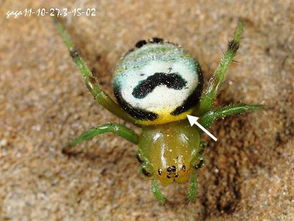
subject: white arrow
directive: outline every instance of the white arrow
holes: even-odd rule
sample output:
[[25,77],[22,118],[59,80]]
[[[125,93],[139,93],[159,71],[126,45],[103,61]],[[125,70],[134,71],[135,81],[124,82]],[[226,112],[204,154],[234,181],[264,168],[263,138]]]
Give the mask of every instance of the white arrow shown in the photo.
[[213,135],[207,130],[197,121],[200,118],[195,116],[189,115],[187,115],[188,120],[191,126],[195,125],[194,124],[196,125],[203,131],[208,135],[215,141],[217,141],[217,138]]

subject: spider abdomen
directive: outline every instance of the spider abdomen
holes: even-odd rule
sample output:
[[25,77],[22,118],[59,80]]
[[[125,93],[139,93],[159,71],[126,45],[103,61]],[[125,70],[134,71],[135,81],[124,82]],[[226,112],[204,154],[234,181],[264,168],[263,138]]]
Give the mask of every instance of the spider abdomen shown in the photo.
[[180,47],[174,44],[162,40],[158,38],[153,38],[152,40],[146,41],[141,41],[136,44],[136,48],[128,53],[121,59],[116,68],[113,83],[114,93],[119,103],[123,109],[142,124],[148,125],[153,124],[160,124],[180,120],[185,118],[187,114],[191,112],[191,108],[197,104],[200,95],[202,91],[202,85],[203,81],[200,67],[197,61],[192,58],[189,54]]

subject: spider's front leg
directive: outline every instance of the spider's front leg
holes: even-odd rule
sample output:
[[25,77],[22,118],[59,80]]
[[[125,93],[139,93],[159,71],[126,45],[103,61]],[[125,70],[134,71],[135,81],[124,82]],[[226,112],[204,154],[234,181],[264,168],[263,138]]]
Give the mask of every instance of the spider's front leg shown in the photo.
[[78,137],[73,140],[65,147],[64,147],[62,151],[67,154],[69,150],[78,144],[84,141],[92,139],[94,136],[102,134],[111,132],[126,139],[127,140],[135,144],[139,143],[138,142],[138,135],[132,130],[121,124],[113,123],[109,123],[107,124],[101,125],[87,131],[83,133]]
[[139,151],[137,154],[137,158],[139,162],[141,165],[141,173],[147,177],[154,177],[152,178],[151,187],[151,192],[152,192],[154,196],[159,202],[164,203],[166,202],[166,199],[162,192],[160,190],[159,184],[157,180],[154,176],[154,170],[149,160],[142,154],[140,150]]
[[203,154],[206,143],[201,141],[199,147],[195,146],[194,149],[194,154],[192,155],[191,166],[192,171],[190,177],[190,186],[187,195],[187,199],[190,201],[194,201],[196,197],[197,193],[197,183],[198,185],[197,178],[197,170],[203,167],[204,163],[204,159]]
[[121,107],[110,98],[100,87],[98,83],[94,77],[92,73],[86,64],[84,60],[80,55],[79,51],[75,48],[70,36],[67,32],[63,26],[58,20],[59,19],[55,18],[56,27],[70,53],[71,56],[74,62],[79,69],[88,89],[94,97],[96,101],[109,111],[120,118],[133,123],[136,123],[136,120],[131,117],[125,112],[121,109]]
[[192,173],[191,174],[190,181],[190,185],[187,195],[187,199],[190,201],[194,201],[196,197],[197,193],[197,184],[198,184],[197,180],[197,176],[196,172]]
[[160,190],[159,185],[157,180],[153,179],[151,185],[151,190],[154,196],[159,202],[164,203],[166,202],[166,198],[165,197]]

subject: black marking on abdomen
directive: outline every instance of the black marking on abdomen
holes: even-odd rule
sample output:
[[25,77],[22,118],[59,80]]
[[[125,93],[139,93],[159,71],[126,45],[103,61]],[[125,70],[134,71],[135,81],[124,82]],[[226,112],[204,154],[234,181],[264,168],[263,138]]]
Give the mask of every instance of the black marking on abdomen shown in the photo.
[[148,43],[147,42],[146,40],[142,40],[138,41],[135,45],[135,47],[140,48],[144,45]]
[[143,110],[138,108],[136,108],[129,104],[122,96],[120,92],[120,88],[114,86],[114,94],[117,99],[118,102],[123,109],[124,110],[133,117],[139,120],[148,120],[152,121],[158,118],[158,115],[152,112]]
[[165,41],[161,38],[155,37],[154,36],[151,40],[152,43],[161,43]]
[[203,77],[201,68],[198,66],[197,70],[198,76],[198,84],[196,88],[190,96],[184,101],[182,105],[178,107],[173,111],[169,114],[176,116],[174,115],[178,115],[188,110],[194,106],[198,103],[202,92],[203,86]]
[[132,95],[136,98],[137,98],[141,99],[145,97],[150,93],[158,86],[162,85],[166,85],[169,89],[170,88],[177,90],[181,90],[188,83],[177,73],[155,73],[155,74],[140,82],[134,89],[132,93]]

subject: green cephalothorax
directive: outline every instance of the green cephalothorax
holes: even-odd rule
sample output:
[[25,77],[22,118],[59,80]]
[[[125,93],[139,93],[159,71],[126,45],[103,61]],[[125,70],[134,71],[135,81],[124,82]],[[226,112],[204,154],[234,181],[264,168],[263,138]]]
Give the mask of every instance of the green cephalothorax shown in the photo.
[[57,28],[65,43],[75,64],[79,69],[87,87],[96,101],[113,114],[122,119],[132,123],[141,128],[141,133],[138,135],[131,129],[122,124],[110,123],[98,126],[83,133],[67,145],[62,152],[67,153],[73,147],[83,141],[92,139],[96,135],[112,132],[139,146],[137,157],[140,162],[142,173],[152,179],[151,190],[157,200],[164,203],[166,199],[160,190],[160,184],[164,186],[173,183],[190,183],[190,187],[186,197],[190,200],[194,200],[197,192],[197,176],[196,172],[203,164],[203,152],[204,146],[200,139],[202,133],[195,127],[191,127],[186,118],[189,113],[199,116],[199,123],[206,128],[210,127],[216,119],[249,111],[260,109],[262,105],[233,104],[229,106],[213,109],[213,105],[219,89],[225,78],[228,68],[237,52],[243,29],[243,24],[239,23],[232,39],[229,43],[226,51],[210,81],[206,90],[202,93],[203,80],[201,70],[197,61],[180,47],[157,37],[147,41],[143,40],[138,42],[133,50],[129,51],[118,63],[113,80],[114,93],[119,103],[114,102],[100,87],[90,70],[71,41],[70,37],[60,22],[55,18]]
[[138,144],[139,148],[138,154],[140,157],[140,161],[147,171],[147,174],[153,178],[159,180],[161,184],[165,186],[173,182],[180,183],[186,183],[190,178],[190,174],[195,172],[195,168],[198,164],[202,157],[200,153],[200,135],[196,127],[191,127],[187,121],[179,121],[166,124],[154,126],[147,126],[142,128],[142,132],[139,138]]

